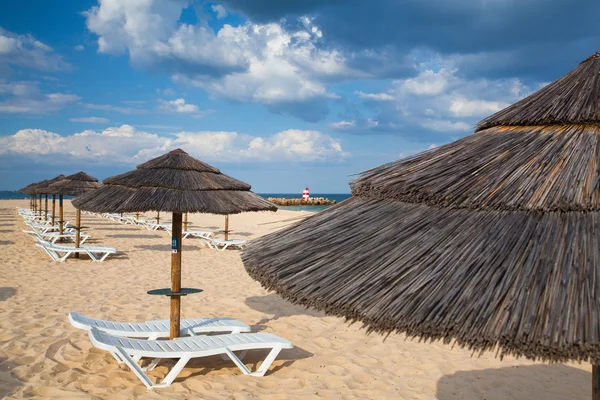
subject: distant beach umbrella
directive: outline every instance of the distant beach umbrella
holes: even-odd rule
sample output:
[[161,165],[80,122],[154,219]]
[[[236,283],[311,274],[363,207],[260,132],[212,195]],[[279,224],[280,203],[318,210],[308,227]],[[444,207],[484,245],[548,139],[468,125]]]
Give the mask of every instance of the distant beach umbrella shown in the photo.
[[190,156],[181,149],[177,149],[137,166],[135,170],[120,175],[105,179],[102,187],[95,191],[79,197],[72,202],[79,209],[98,212],[132,212],[159,211],[172,212],[171,291],[165,294],[171,297],[171,325],[170,338],[179,337],[180,325],[181,263],[182,213],[235,214],[248,211],[277,211],[276,206],[250,191],[250,185],[223,174],[217,169]]
[[[19,192],[26,193],[33,195],[35,200],[35,194],[40,196],[39,210],[41,214],[42,211],[42,195],[46,195],[45,211],[44,212],[46,221],[47,220],[48,208],[48,201],[47,197],[48,193],[46,189],[49,185],[60,180],[64,178],[64,175],[60,174],[54,178],[46,180],[41,181],[27,186],[19,190]],[[36,203],[34,199],[34,206]]]
[[35,182],[28,185],[16,191],[20,193],[29,194],[30,196],[30,209],[37,212],[37,208],[35,200],[35,196],[33,192],[33,188],[43,182],[44,181],[39,181],[41,182]]
[[[63,195],[79,196],[90,191],[97,190],[100,186],[97,179],[83,172],[78,172],[48,186],[45,190],[54,195],[59,195],[59,199],[60,235],[62,235],[64,226],[63,215]],[[81,210],[77,208],[76,211],[76,223],[75,227],[76,233],[75,244],[76,248],[80,248],[81,220]],[[74,254],[77,259],[79,256],[79,252]]]
[[247,272],[267,289],[272,289],[291,302],[364,323],[369,330],[385,334],[395,332],[425,339],[451,341],[475,351],[499,349],[501,353],[553,362],[578,361],[600,363],[600,52],[595,53],[563,77],[513,105],[479,122],[473,135],[417,155],[369,170],[351,183],[352,198],[292,226],[252,241],[242,255]]

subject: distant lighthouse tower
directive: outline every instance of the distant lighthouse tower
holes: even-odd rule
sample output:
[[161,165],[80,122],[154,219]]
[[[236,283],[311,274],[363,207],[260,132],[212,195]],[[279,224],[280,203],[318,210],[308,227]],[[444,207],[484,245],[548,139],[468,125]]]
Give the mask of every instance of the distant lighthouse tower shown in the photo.
[[303,201],[307,201],[309,198],[309,189],[310,188],[306,187],[303,192],[302,195],[302,199]]

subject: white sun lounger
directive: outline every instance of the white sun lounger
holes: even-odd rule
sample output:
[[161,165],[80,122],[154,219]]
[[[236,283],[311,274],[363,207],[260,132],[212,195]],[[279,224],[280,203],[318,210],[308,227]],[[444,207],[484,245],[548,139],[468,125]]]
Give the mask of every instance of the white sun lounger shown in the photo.
[[[77,313],[71,312],[68,317],[70,322],[74,327],[88,331],[94,328],[113,336],[117,336],[153,340],[169,337],[170,329],[170,320],[157,320],[138,323],[133,323],[106,321],[88,317]],[[232,333],[234,334],[251,332],[251,327],[236,319],[232,318],[196,318],[192,319],[184,319],[180,321],[180,334],[181,336],[211,333]]]
[[[45,233],[53,231],[59,231],[60,229],[60,225],[42,224],[30,222],[26,222],[26,224],[36,231],[37,231],[41,233]],[[76,231],[72,228],[65,228],[63,225],[63,233],[68,232],[73,232]],[[68,221],[64,224],[67,225]]]
[[41,241],[35,244],[45,250],[46,252],[54,261],[61,262],[65,261],[68,256],[75,253],[85,253],[94,261],[103,261],[111,254],[116,254],[117,250],[111,247],[89,246],[82,246],[78,248],[71,246],[53,244],[45,241]]
[[[33,231],[23,230],[23,232],[27,233],[33,236],[34,238],[54,244],[61,238],[69,239],[74,242],[77,235],[73,232],[64,233],[62,236],[59,232],[49,232],[41,233],[43,232]],[[86,240],[90,238],[90,235],[85,234],[81,232],[80,239],[80,244],[84,244]]]
[[[183,369],[190,359],[216,355],[228,356],[244,374],[254,376],[263,376],[282,349],[294,348],[292,343],[275,335],[262,332],[256,333],[230,334],[211,336],[196,336],[180,338],[173,340],[148,340],[132,339],[112,336],[94,328],[89,331],[89,336],[93,345],[98,348],[109,351],[119,363],[124,362],[148,388],[160,388],[169,386]],[[178,359],[177,363],[160,384],[154,384],[135,360],[145,357],[155,359],[145,370],[152,370],[162,358]],[[271,350],[261,365],[255,372],[251,372],[241,361],[247,350],[266,349]],[[238,357],[233,353],[240,350],[242,354]]]
[[236,247],[241,249],[248,243],[244,240],[238,239],[227,239],[229,240],[215,238],[205,237],[200,238],[203,239],[210,245],[208,246],[218,250],[223,251],[229,247]]
[[183,237],[184,239],[189,237],[190,236],[198,238],[208,238],[212,236],[214,234],[211,232],[201,230],[189,229],[191,230],[186,230],[182,232]]

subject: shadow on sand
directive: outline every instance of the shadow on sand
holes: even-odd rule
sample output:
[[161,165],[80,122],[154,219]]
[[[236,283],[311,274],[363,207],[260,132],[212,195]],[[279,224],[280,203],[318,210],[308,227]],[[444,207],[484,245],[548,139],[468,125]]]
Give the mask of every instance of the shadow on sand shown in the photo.
[[163,236],[155,235],[157,234],[153,234],[147,233],[149,234],[145,234],[141,233],[143,234],[107,234],[106,237],[119,238],[143,239],[163,238]]
[[110,228],[95,228],[93,229],[100,230],[119,231],[139,231],[139,228],[125,228],[114,227]]
[[[591,373],[577,368],[557,364],[551,365],[515,366],[503,368],[465,371],[459,371],[451,375],[445,375],[438,381],[436,398],[440,400],[459,400],[500,399],[523,400],[543,400],[549,398],[580,399],[589,399],[591,395],[592,377]],[[532,398],[532,379],[535,380],[536,392]]]
[[9,361],[5,358],[0,358],[0,398],[9,397],[17,387],[21,386],[21,383],[18,379],[14,378],[11,372],[12,369],[18,366],[18,364],[15,364]]
[[[165,252],[170,252],[171,250],[171,244],[169,243],[165,243],[167,244],[144,245],[137,245],[133,246],[137,249],[144,250],[158,251]],[[189,246],[183,245],[182,248],[182,252],[186,252],[196,250],[198,250],[198,246],[187,245]],[[168,242],[170,242],[169,238]]]
[[267,314],[272,314],[273,318],[264,318],[262,319],[252,326],[252,332],[264,330],[269,322],[285,317],[296,315],[306,315],[316,317],[325,317],[324,313],[316,311],[300,306],[294,305],[286,301],[276,294],[273,293],[265,296],[253,296],[245,299],[245,304],[249,307],[257,311]]
[[9,287],[0,287],[0,301],[5,301],[16,294],[17,290],[15,288]]
[[0,245],[10,245],[14,244],[14,242],[9,240],[0,240]]

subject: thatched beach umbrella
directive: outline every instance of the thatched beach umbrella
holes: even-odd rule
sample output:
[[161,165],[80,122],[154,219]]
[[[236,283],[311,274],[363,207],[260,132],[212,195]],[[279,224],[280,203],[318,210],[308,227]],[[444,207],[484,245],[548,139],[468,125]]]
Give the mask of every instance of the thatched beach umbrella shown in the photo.
[[38,211],[35,209],[37,209],[35,200],[35,196],[33,193],[33,188],[37,185],[41,183],[42,182],[34,182],[16,191],[20,193],[29,194],[30,196],[30,206],[31,210]]
[[[62,234],[64,224],[63,219],[63,195],[77,196],[98,189],[100,186],[97,179],[83,172],[78,172],[48,186],[46,190],[47,190],[54,195],[59,195],[60,222],[60,234]],[[76,209],[76,233],[75,244],[77,248],[80,247],[81,219],[81,209]],[[80,253],[75,253],[73,256],[78,257]]]
[[476,351],[499,349],[500,353],[552,362],[581,361],[600,363],[600,51],[561,78],[515,104],[481,121],[472,135],[424,153],[367,171],[351,183],[352,198],[290,227],[252,241],[242,256],[247,272],[268,289],[273,289],[290,301],[366,324],[368,330],[382,333],[401,332],[424,339],[452,341]]
[[79,209],[98,212],[117,212],[158,211],[172,212],[171,290],[165,294],[171,297],[171,319],[170,339],[179,336],[180,324],[180,297],[183,293],[181,286],[181,248],[182,214],[187,212],[221,214],[235,214],[247,211],[277,211],[276,206],[250,191],[250,185],[223,174],[217,169],[190,156],[180,148],[137,166],[135,170],[113,177],[105,179],[102,187],[79,197],[72,202]]

